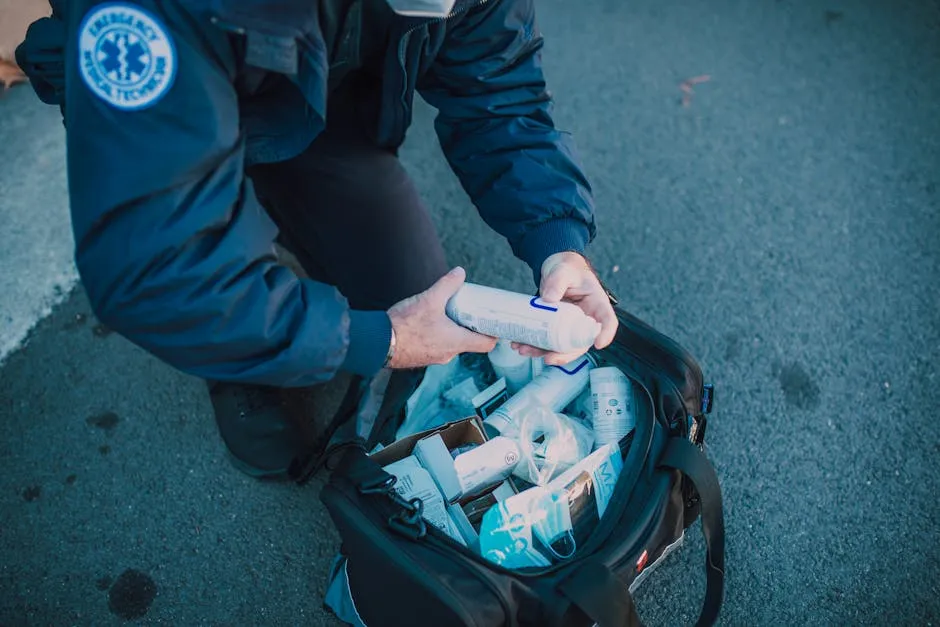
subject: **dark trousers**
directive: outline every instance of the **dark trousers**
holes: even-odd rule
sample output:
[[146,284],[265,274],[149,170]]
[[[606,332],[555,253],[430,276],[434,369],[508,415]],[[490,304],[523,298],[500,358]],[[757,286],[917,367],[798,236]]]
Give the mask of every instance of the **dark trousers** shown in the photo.
[[260,201],[280,228],[282,244],[295,255],[309,277],[336,286],[354,309],[385,310],[400,300],[426,290],[447,272],[445,257],[437,232],[413,183],[394,152],[376,147],[354,124],[338,124],[327,128],[301,155],[285,162],[252,166],[248,171]]
[[[279,242],[293,254],[310,278],[336,286],[354,309],[386,310],[398,301],[426,290],[448,271],[444,253],[431,218],[414,185],[394,152],[376,147],[361,130],[362,125],[334,114],[332,123],[301,155],[284,162],[251,166],[247,173],[253,182],[257,196],[280,229]],[[245,462],[253,469],[282,469],[311,445],[318,435],[305,409],[314,395],[303,391],[261,392],[258,387],[241,386],[236,403],[231,395],[214,401],[219,432],[235,459]],[[411,386],[413,376],[398,376],[394,388]]]

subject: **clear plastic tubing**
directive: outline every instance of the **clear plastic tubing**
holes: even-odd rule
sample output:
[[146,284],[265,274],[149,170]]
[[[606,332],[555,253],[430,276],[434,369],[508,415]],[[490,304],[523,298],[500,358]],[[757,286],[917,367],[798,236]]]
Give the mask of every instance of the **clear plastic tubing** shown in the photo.
[[540,298],[490,287],[469,283],[465,283],[449,300],[446,306],[446,314],[458,324],[479,333],[552,351],[565,353],[586,350],[591,347],[600,331],[601,325],[575,305],[567,302],[545,303]]

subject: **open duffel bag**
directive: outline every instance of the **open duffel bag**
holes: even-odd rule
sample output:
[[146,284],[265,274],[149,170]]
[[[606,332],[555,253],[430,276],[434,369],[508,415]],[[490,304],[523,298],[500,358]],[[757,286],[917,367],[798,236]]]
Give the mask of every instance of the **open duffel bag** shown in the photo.
[[[423,520],[420,500],[404,500],[394,488],[396,479],[368,454],[382,421],[373,419],[340,447],[339,461],[320,495],[343,541],[331,574],[326,604],[346,623],[371,626],[456,625],[501,626],[623,626],[640,624],[630,593],[664,556],[681,544],[685,530],[700,516],[706,544],[707,590],[698,625],[707,625],[715,622],[723,597],[724,561],[724,532],[721,496],[716,474],[703,452],[706,416],[711,410],[713,388],[704,384],[700,367],[682,347],[638,319],[617,308],[620,325],[616,339],[608,348],[589,354],[600,365],[615,365],[632,380],[636,394],[636,427],[620,443],[623,465],[605,510],[588,538],[566,559],[547,567],[512,570],[498,566]],[[405,397],[400,393],[384,397],[384,414],[396,415]]]

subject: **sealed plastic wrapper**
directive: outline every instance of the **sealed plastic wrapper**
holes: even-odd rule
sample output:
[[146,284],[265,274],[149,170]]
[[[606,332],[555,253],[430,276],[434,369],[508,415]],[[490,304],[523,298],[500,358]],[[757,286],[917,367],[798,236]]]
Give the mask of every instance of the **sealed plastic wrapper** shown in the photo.
[[567,495],[572,521],[574,540],[579,543],[583,542],[593,531],[606,509],[623,466],[623,459],[619,447],[615,444],[608,444],[599,448],[586,458],[551,481],[547,486],[551,490],[564,490]]
[[572,557],[580,544],[586,541],[605,512],[622,468],[622,460],[618,446],[605,445],[546,485],[532,487],[493,506],[484,514],[480,532],[480,552],[483,557],[504,567],[513,569],[544,566]]
[[459,371],[460,363],[456,357],[446,364],[429,366],[426,370],[422,382],[406,402],[405,411],[405,419],[395,435],[397,440],[405,437],[446,423],[459,418],[451,415],[445,409],[442,397]]
[[445,392],[443,396],[446,405],[454,411],[462,418],[473,415],[475,411],[473,400],[480,392],[472,376],[465,378]]
[[551,560],[536,547],[534,528],[537,524],[544,529],[548,513],[546,505],[554,499],[547,489],[538,486],[519,493],[492,507],[484,514],[480,532],[480,553],[485,559],[507,568],[545,567],[551,564]]
[[516,440],[519,444],[520,460],[512,474],[534,485],[543,485],[587,456],[591,451],[594,440],[592,432],[580,423],[562,414],[558,414],[539,404],[531,404],[521,415],[521,419],[511,425],[504,435]]
[[486,362],[485,358],[474,360],[461,355],[442,365],[434,365],[427,367],[421,383],[408,399],[405,406],[405,419],[395,435],[398,439],[468,417],[474,414],[475,409],[473,401],[480,391],[480,385],[493,377],[480,370]]
[[455,471],[464,496],[476,495],[481,491],[500,483],[510,475],[519,461],[520,456],[518,443],[507,437],[496,437],[460,455],[453,459]]

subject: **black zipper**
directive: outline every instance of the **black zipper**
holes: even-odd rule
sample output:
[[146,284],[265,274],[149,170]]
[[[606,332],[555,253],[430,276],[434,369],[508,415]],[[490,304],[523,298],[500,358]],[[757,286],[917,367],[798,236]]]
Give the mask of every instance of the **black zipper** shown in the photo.
[[[407,73],[404,56],[406,44],[407,40],[413,32],[419,28],[432,24],[443,22],[456,16],[460,15],[485,4],[489,0],[480,0],[476,3],[471,5],[469,4],[459,9],[454,10],[443,17],[426,20],[412,26],[403,33],[399,45],[398,56],[399,64],[404,77]],[[407,78],[404,83],[400,97],[402,105],[404,105],[404,99],[407,94]]]
[[394,136],[398,137],[402,135],[404,131],[404,116],[407,108],[406,99],[408,88],[407,68],[405,66],[405,53],[408,40],[413,32],[422,27],[443,22],[483,5],[490,0],[480,0],[474,4],[469,4],[455,10],[443,17],[426,20],[416,24],[407,29],[402,35],[398,48],[398,61],[402,77],[402,85],[401,92],[399,96],[400,106],[401,106],[397,122],[398,127]]
[[655,424],[658,420],[654,403],[650,391],[634,377],[633,379],[646,394],[650,411],[649,430],[644,442],[638,443],[635,438],[628,452],[628,456],[635,445],[642,444],[638,458],[639,464],[637,469],[631,473],[624,472],[623,475],[631,480],[622,482],[618,481],[607,507],[604,518],[600,520],[594,533],[592,533],[586,545],[580,548],[581,555],[560,564],[565,564],[581,559],[586,555],[590,555],[597,546],[606,541],[620,517],[639,479],[649,455],[655,431]]

